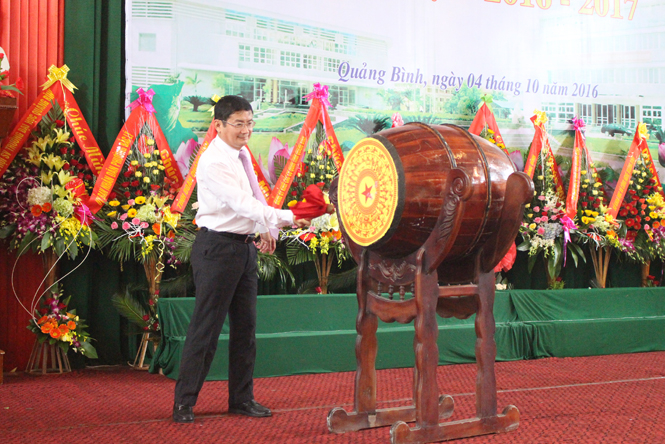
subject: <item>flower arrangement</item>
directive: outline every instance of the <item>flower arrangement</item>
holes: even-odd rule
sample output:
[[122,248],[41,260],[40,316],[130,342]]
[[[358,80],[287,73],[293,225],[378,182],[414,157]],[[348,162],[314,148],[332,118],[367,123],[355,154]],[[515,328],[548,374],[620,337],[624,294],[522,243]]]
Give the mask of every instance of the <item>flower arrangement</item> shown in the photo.
[[66,253],[71,259],[75,259],[82,247],[94,247],[97,235],[89,228],[93,218],[84,201],[93,179],[92,171],[66,125],[62,110],[55,101],[53,107],[42,119],[31,136],[26,147],[17,156],[0,181],[0,213],[3,217],[0,223],[0,238],[9,238],[11,248],[18,249],[21,255],[29,247],[38,252],[54,250],[58,258]]
[[132,259],[143,263],[152,262],[163,265],[164,261],[170,261],[174,247],[173,242],[178,224],[179,215],[170,212],[170,204],[178,191],[164,173],[165,168],[147,124],[138,138],[134,141],[113,191],[108,195],[108,200],[98,214],[101,220],[95,221],[100,228],[99,240],[102,247],[109,247],[109,257],[122,263]]
[[[286,243],[287,261],[292,265],[313,261],[315,265],[320,288],[322,293],[327,293],[328,279],[333,261],[332,256],[336,256],[339,265],[350,256],[344,244],[336,214],[326,214],[313,219],[308,229],[282,229],[280,233],[280,239]],[[306,189],[311,185],[316,185],[326,190],[338,173],[332,157],[332,150],[327,140],[320,122],[316,129],[316,136],[310,140],[310,145],[305,154],[290,189],[291,200],[286,203],[287,207],[291,207],[303,198]],[[325,192],[326,203],[330,203]]]
[[48,295],[43,302],[43,306],[35,311],[36,316],[32,318],[27,328],[37,335],[37,339],[40,344],[47,341],[52,345],[56,344],[66,353],[70,348],[75,352],[95,360],[98,356],[95,347],[91,344],[92,339],[87,332],[85,321],[76,314],[76,309],[68,309],[70,298],[62,299],[63,292],[54,286],[48,291]]
[[336,256],[339,266],[350,255],[344,244],[336,214],[325,214],[319,217],[312,219],[310,227],[306,228],[287,229],[280,231],[280,239],[286,242],[288,262],[293,265],[310,261],[315,263],[321,293],[327,294],[328,278],[333,261],[331,256]]
[[649,154],[642,151],[636,161],[628,188],[617,217],[621,222],[621,227],[618,234],[617,248],[631,259],[644,264],[656,258],[661,259],[665,258],[665,210],[665,200],[661,192],[658,188],[650,166],[651,160]]
[[516,249],[529,252],[528,269],[531,271],[538,256],[542,253],[546,263],[546,271],[549,288],[563,288],[565,282],[557,279],[565,262],[567,252],[570,252],[576,266],[580,257],[586,260],[583,252],[579,246],[572,242],[571,236],[577,234],[577,228],[574,222],[565,212],[565,206],[560,194],[556,188],[554,172],[557,167],[554,158],[543,149],[538,159],[535,171],[537,175],[534,179],[535,190],[532,202],[526,205],[524,218],[520,231],[523,241]]

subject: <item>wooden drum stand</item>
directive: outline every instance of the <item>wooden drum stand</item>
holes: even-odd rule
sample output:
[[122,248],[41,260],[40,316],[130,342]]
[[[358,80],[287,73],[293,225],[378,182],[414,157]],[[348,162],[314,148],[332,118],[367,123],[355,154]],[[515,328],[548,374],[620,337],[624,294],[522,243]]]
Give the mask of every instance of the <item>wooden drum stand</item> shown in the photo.
[[[401,228],[389,227],[382,246],[380,241],[364,246],[361,228],[352,234],[354,219],[344,216],[344,212],[365,210],[361,208],[353,209],[349,199],[359,199],[355,184],[360,184],[360,206],[365,200],[362,192],[368,188],[361,172],[348,180],[354,169],[352,151],[340,176],[338,193],[331,192],[346,239],[359,265],[357,285],[358,306],[356,351],[357,365],[353,413],[338,407],[329,412],[327,420],[329,431],[339,433],[391,425],[391,443],[425,443],[515,430],[519,424],[519,410],[510,404],[498,415],[494,362],[496,357],[495,326],[493,311],[495,283],[493,268],[505,254],[517,234],[524,206],[533,197],[533,184],[526,174],[510,171],[501,180],[494,178],[494,189],[488,183],[479,183],[477,178],[470,179],[465,171],[470,169],[450,155],[445,176],[439,182],[437,195],[443,202],[425,234],[419,238],[413,228],[428,224],[410,210],[426,210],[432,206],[409,205],[409,186],[400,188],[397,194],[405,195],[407,202],[398,202],[394,211]],[[454,404],[451,396],[439,394],[436,377],[439,356],[437,342],[438,330],[436,315],[466,319],[475,313],[477,375],[476,386],[476,417],[448,422],[440,422],[453,414]],[[377,409],[375,360],[377,355],[377,319],[387,322],[408,323],[415,319],[415,361],[413,406]],[[433,159],[437,156],[412,148],[400,149],[405,140],[417,140],[407,131],[425,131],[418,139],[433,137],[432,127],[418,124],[407,130],[392,129],[391,137],[374,136],[398,164],[396,169],[400,180],[409,182],[409,152],[417,152],[421,158]],[[471,153],[491,150],[460,128],[450,126],[433,128],[449,141],[464,141]],[[495,207],[476,205],[478,188],[483,189],[485,202],[495,200]],[[389,187],[375,179],[376,194],[369,196],[375,199]],[[381,155],[373,152],[375,140],[369,143],[367,159],[373,162]],[[394,239],[408,239],[422,242],[415,250]],[[482,223],[473,224],[469,214],[480,207]],[[399,234],[406,224],[416,235]],[[369,139],[364,139],[355,147],[365,148]],[[401,257],[389,257],[397,249]],[[400,176],[400,169],[406,171],[406,177]],[[494,214],[494,220],[488,220],[487,214]],[[415,421],[414,428],[406,424]]]

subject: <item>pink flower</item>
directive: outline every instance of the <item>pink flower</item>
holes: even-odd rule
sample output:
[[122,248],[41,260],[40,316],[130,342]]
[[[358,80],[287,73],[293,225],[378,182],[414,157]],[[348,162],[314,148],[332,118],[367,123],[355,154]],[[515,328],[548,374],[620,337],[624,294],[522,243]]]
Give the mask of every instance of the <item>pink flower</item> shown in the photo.
[[147,222],[143,222],[140,224],[141,228],[145,228],[144,229],[149,227],[149,224]]
[[538,212],[540,211],[540,207],[538,206],[534,207],[533,210],[534,212]]
[[128,230],[130,228],[130,224],[128,222],[124,222],[122,225],[122,227],[124,230]]
[[139,218],[133,218],[132,220],[132,224],[139,226],[141,222]]
[[120,220],[124,220],[123,221],[127,219],[128,215],[129,214],[125,213],[120,216]]
[[117,229],[118,227],[118,223],[114,221],[111,225],[112,230],[113,229]]
[[556,221],[558,218],[558,216],[556,215],[552,215],[554,216],[551,216],[550,220],[552,221]]
[[545,196],[541,195],[537,197],[539,198],[538,199],[542,201],[544,201],[546,199]]
[[548,217],[547,216],[543,216],[542,218],[541,216],[541,222],[546,222],[548,221]]
[[127,204],[131,206],[135,204],[135,203],[134,199],[129,199],[131,200],[128,200]]
[[535,223],[539,223],[541,222],[541,218],[539,217],[535,218],[534,221]]
[[537,232],[539,235],[543,235],[545,233],[545,229],[543,227],[539,227],[537,231]]

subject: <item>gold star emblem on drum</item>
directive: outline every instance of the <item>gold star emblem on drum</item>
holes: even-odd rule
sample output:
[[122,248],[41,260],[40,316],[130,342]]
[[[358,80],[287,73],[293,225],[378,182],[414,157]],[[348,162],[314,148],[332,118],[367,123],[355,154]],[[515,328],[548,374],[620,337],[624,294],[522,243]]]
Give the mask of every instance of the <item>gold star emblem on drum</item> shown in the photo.
[[378,140],[374,138],[367,138],[360,141],[350,152],[346,159],[339,177],[338,196],[338,203],[340,215],[346,233],[352,241],[361,246],[366,247],[375,243],[384,237],[393,224],[399,200],[399,179],[398,168],[395,163],[395,158],[399,159],[396,154],[392,155],[388,149]]

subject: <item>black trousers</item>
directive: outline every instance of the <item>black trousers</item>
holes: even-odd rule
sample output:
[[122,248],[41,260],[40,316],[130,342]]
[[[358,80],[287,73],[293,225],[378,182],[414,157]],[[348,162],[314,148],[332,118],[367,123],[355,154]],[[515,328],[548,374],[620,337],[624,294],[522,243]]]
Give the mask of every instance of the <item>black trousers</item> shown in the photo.
[[255,332],[256,328],[257,268],[257,250],[253,243],[246,243],[225,237],[213,231],[202,229],[198,233],[192,248],[191,259],[196,290],[195,306],[184,346],[175,393],[175,402],[182,405],[194,406],[211,365],[217,346],[219,337],[228,312],[230,322],[229,361],[229,405],[239,404],[253,399],[253,374],[256,352]]

